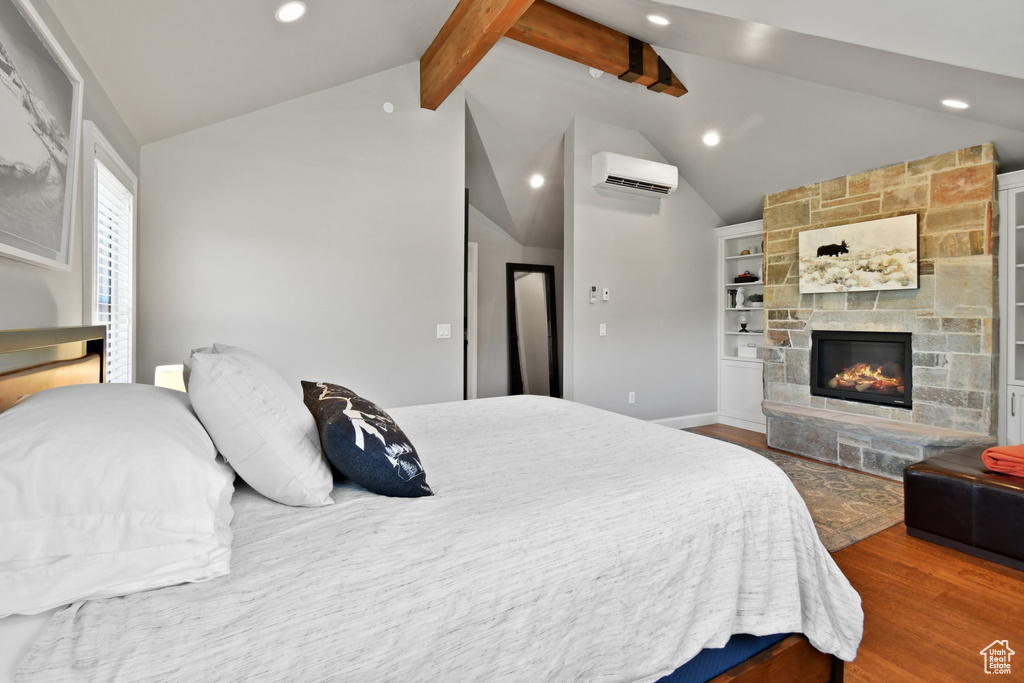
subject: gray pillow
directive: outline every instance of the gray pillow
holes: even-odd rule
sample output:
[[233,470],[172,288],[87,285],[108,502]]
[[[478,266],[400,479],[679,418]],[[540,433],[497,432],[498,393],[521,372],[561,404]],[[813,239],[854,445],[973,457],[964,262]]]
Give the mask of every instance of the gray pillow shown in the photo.
[[257,355],[238,347],[216,344],[212,348],[195,350],[184,363],[188,371],[187,391],[195,412],[213,440],[218,450],[241,477],[258,492],[275,501],[293,506],[321,506],[333,503],[330,493],[333,487],[332,472],[321,451],[316,426],[297,393],[273,368]]

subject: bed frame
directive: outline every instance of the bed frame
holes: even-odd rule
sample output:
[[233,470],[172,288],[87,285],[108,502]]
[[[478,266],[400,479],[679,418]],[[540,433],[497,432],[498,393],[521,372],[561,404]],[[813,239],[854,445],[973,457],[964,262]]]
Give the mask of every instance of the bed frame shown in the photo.
[[0,331],[0,356],[3,360],[3,371],[0,375],[0,412],[9,408],[24,397],[48,388],[75,384],[104,382],[106,335],[105,326],[75,327],[13,330]]
[[803,635],[794,634],[761,652],[756,654],[715,678],[709,683],[753,683],[757,682],[816,683],[826,682],[843,683],[844,677],[844,661],[834,656],[823,653],[815,649]]
[[[104,382],[106,329],[103,325],[41,329],[0,331],[0,413],[24,397],[45,389],[74,384]],[[753,656],[713,679],[713,683],[747,683],[777,681],[789,683],[843,683],[843,660],[816,650],[803,635],[795,634]]]

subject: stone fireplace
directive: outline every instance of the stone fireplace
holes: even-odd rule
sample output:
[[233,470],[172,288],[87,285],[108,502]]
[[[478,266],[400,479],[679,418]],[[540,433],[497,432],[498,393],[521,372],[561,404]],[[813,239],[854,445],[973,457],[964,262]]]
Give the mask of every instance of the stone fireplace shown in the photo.
[[[764,411],[768,419],[768,442],[772,447],[898,479],[906,465],[955,446],[995,443],[998,358],[996,228],[996,151],[991,143],[801,187],[764,197],[765,279]],[[907,214],[918,214],[919,289],[800,294],[798,283],[798,235],[802,231]],[[811,359],[813,333],[844,331],[894,333],[911,340],[910,362],[901,368],[912,391],[911,402],[849,400],[852,396],[811,391],[812,371],[818,374],[820,358]]]

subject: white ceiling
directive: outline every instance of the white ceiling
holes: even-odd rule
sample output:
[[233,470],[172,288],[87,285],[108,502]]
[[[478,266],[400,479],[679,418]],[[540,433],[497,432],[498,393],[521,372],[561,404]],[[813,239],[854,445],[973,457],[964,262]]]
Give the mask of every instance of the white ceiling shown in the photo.
[[[467,181],[476,207],[527,246],[560,246],[562,211],[562,135],[574,115],[640,130],[727,223],[758,218],[763,194],[993,140],[1006,170],[1024,168],[1024,3],[1019,0],[861,0],[855,6],[811,0],[556,0],[556,4],[652,43],[691,92],[678,100],[606,77],[592,80],[585,67],[502,39],[464,82],[471,122],[467,129]],[[141,145],[419,59],[457,0],[306,0],[310,14],[291,26],[273,21],[274,0],[47,0]],[[965,113],[946,110],[938,101],[955,95],[973,104]],[[721,131],[722,144],[707,149],[698,140],[709,127]],[[530,190],[526,181],[533,172],[545,173],[548,181],[541,190]],[[671,19],[669,28],[655,27],[644,18],[653,11]]]
[[1023,40],[1019,30],[1024,24],[1024,3],[1014,0],[863,0],[843,5],[811,0],[656,0],[662,4],[704,11],[820,37],[861,45],[895,53],[1024,79],[1024,50],[1019,49]]
[[274,19],[274,10],[284,0],[47,0],[138,141],[142,145],[418,60],[456,4],[455,0],[306,0],[310,12],[301,20],[285,26]]

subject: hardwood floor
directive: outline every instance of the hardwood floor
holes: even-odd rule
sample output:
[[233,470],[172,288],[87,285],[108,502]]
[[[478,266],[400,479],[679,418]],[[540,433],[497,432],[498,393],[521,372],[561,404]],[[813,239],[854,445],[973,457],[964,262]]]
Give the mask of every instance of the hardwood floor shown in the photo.
[[[911,682],[1024,680],[1024,573],[909,536],[901,523],[833,554],[833,558],[862,597],[865,616],[865,633],[855,661],[847,664],[845,682]],[[995,640],[1007,640],[1011,650],[1019,653],[1011,657],[1011,675],[998,677],[984,674],[984,659],[979,652]],[[768,448],[763,434],[721,425],[712,425],[691,430],[758,448]]]

